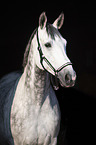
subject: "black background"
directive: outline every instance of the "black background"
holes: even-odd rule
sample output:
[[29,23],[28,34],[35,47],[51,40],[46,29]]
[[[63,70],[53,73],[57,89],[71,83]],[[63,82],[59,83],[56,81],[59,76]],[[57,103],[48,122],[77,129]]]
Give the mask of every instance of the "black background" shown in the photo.
[[[59,15],[63,10],[65,17],[63,26],[60,30],[60,32],[67,41],[68,42],[67,47],[67,54],[70,59],[77,74],[77,79],[76,84],[74,88],[64,89],[66,88],[60,88],[60,90],[56,92],[60,105],[62,118],[60,134],[59,135],[58,144],[72,145],[75,144],[83,144],[91,143],[95,144],[96,133],[95,129],[96,120],[95,115],[96,117],[96,89],[95,85],[96,79],[96,27],[95,4],[96,3],[91,1],[84,3],[84,1],[71,2],[67,1],[57,2],[52,2],[47,1],[43,2],[34,2],[33,4],[28,2],[25,3],[26,6],[24,6],[24,2],[21,4],[14,3],[1,5],[0,16],[0,73],[0,77],[8,73],[22,68],[23,55],[27,44],[30,37],[34,29],[38,27],[38,23],[39,15],[44,11],[46,11],[47,18],[49,23],[53,23],[55,19],[59,16]],[[66,134],[65,132],[66,129]]]

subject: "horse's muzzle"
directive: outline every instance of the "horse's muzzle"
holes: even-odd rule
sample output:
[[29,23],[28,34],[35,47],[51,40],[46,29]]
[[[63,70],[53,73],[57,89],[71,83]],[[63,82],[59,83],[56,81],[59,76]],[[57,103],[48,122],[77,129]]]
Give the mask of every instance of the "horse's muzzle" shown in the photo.
[[75,84],[76,78],[76,74],[74,70],[72,69],[74,68],[68,69],[70,70],[63,68],[65,69],[63,69],[58,73],[58,77],[61,85],[63,87],[73,87]]

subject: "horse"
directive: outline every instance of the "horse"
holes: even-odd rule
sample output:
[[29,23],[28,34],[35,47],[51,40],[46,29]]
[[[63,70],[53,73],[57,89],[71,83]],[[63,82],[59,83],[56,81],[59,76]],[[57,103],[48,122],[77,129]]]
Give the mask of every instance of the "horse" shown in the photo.
[[64,15],[62,12],[59,16],[54,22],[53,24],[47,23],[47,17],[44,11],[39,18],[39,26],[34,31],[31,36],[26,48],[24,55],[23,66],[24,68],[22,73],[18,72],[14,72],[3,77],[0,82],[0,140],[2,145],[8,145],[6,144],[13,145],[57,145],[57,139],[60,127],[60,122],[61,118],[59,105],[56,96],[54,89],[56,90],[59,89],[59,84],[64,87],[73,87],[75,83],[76,77],[76,73],[73,68],[71,62],[66,53],[66,48],[67,42],[62,36],[59,31],[63,24],[64,20]]

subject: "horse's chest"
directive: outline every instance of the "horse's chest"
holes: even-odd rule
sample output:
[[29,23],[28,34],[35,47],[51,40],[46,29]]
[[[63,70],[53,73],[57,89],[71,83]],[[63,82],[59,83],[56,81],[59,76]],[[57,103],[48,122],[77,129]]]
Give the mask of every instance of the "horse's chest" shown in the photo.
[[54,135],[55,131],[56,130],[60,119],[58,107],[57,105],[53,105],[55,106],[53,108],[49,107],[46,109],[45,107],[41,113],[39,118],[38,119],[39,123],[38,130],[38,132],[40,128],[40,130],[44,129],[48,132]]
[[[60,114],[59,107],[55,94],[51,88],[49,95],[48,93],[44,99],[44,100],[43,104],[37,104],[36,99],[32,98],[33,99],[32,102],[29,98],[25,97],[21,97],[24,95],[20,94],[18,96],[18,89],[16,95],[14,98],[14,99],[11,111],[11,129],[13,138],[15,142],[15,144],[29,145],[34,144],[38,145],[37,144],[43,145],[45,141],[45,138],[49,135],[51,139],[57,137],[59,129],[60,123]],[[21,93],[20,90],[19,93]],[[34,100],[34,104],[33,102]]]
[[26,119],[21,119],[21,121],[19,117],[18,124],[14,126],[13,125],[12,131],[13,129],[12,133],[13,131],[13,136],[14,140],[16,137],[17,139],[16,143],[17,142],[20,144],[35,144],[33,145],[38,144],[44,144],[46,136],[48,135],[52,138],[56,137],[58,134],[60,122],[60,116],[58,104],[56,104],[53,106],[49,105],[45,103],[43,107],[39,110],[35,108],[31,109],[31,113],[29,117],[26,117]]
[[38,142],[38,144],[43,144],[45,141],[46,136],[49,135],[53,138],[57,136],[58,134],[60,122],[60,119],[58,107],[57,105],[53,107],[55,108],[53,109],[50,107],[46,108],[48,109],[45,108],[40,111],[40,114],[39,114],[35,116],[34,114],[34,120],[32,116],[32,119],[29,124],[30,124],[26,130],[27,131],[26,134],[26,144],[33,142],[35,143]]

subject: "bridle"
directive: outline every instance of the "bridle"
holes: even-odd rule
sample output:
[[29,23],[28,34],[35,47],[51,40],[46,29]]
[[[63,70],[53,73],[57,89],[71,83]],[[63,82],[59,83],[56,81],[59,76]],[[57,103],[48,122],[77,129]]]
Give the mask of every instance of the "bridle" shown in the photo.
[[72,64],[71,62],[68,62],[64,64],[61,66],[56,70],[54,67],[48,60],[44,55],[41,48],[39,40],[38,31],[38,27],[37,29],[37,36],[38,48],[37,48],[39,52],[40,58],[40,62],[45,71],[47,71],[48,72],[44,66],[43,63],[43,59],[45,61],[54,72],[55,76],[59,75],[58,74],[58,72],[62,71],[61,70],[69,65],[73,65]]

